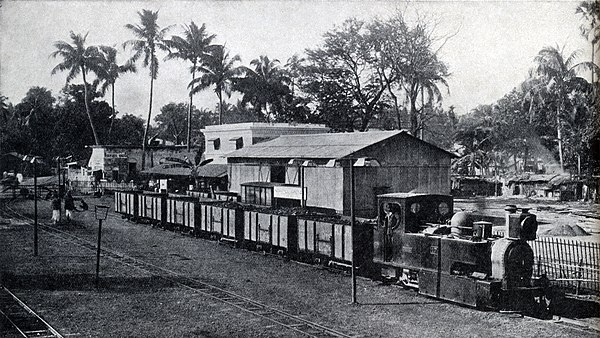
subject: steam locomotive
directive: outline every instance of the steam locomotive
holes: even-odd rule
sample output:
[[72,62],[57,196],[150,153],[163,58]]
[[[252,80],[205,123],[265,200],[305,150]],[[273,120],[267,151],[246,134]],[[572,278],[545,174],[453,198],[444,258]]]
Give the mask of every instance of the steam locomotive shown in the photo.
[[183,196],[138,192],[115,192],[115,211],[135,220],[142,220],[168,228],[184,230],[197,236],[214,239],[249,249],[268,251],[286,255],[291,259],[314,262],[350,268],[354,265],[360,275],[417,289],[420,294],[474,307],[522,311],[533,313],[546,310],[552,293],[549,281],[545,277],[533,275],[534,258],[532,249],[526,241],[536,239],[537,218],[525,208],[519,215],[514,207],[507,210],[505,237],[492,236],[491,222],[473,222],[473,216],[463,212],[453,213],[453,197],[448,195],[399,193],[378,195],[378,216],[376,220],[360,220],[353,225],[346,219],[329,215],[307,215],[289,211],[260,208],[237,202],[213,200],[196,196]]
[[543,311],[547,308],[552,293],[548,279],[544,276],[533,276],[534,258],[533,250],[526,241],[536,239],[537,223],[536,216],[523,209],[518,215],[516,207],[507,207],[505,237],[492,237],[492,224],[488,222],[473,222],[473,216],[464,212],[453,213],[453,196],[396,193],[378,196],[378,225],[374,230],[374,250],[373,263],[378,265],[384,278],[394,280],[405,286],[418,288],[420,294],[480,308],[506,309],[533,312]]

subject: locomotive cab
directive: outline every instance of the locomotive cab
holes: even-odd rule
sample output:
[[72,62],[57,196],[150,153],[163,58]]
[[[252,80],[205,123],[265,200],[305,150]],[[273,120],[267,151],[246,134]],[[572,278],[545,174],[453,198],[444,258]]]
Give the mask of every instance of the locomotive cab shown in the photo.
[[403,269],[436,268],[438,264],[437,258],[439,233],[450,233],[446,225],[452,215],[453,205],[453,198],[449,195],[417,194],[409,193],[392,193],[378,196],[378,223],[374,233],[374,262],[383,266],[383,276],[390,279],[397,279],[401,277]]

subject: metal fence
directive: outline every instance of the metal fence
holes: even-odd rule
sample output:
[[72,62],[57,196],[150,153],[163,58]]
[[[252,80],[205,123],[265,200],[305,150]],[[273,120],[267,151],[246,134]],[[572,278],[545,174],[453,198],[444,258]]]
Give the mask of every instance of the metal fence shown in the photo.
[[534,252],[535,258],[535,268],[537,273],[544,273],[559,286],[573,291],[577,294],[582,293],[600,293],[600,267],[599,263],[600,251],[600,243],[586,242],[578,240],[574,240],[550,237],[542,237],[529,242]]

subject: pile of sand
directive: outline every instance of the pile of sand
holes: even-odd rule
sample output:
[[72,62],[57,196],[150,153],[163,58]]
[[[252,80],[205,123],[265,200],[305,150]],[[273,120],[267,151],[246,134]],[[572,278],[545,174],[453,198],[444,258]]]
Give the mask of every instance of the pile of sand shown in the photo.
[[561,224],[563,225],[558,225],[550,229],[548,229],[542,232],[541,235],[548,236],[589,236],[590,234],[588,233],[578,225],[571,225]]

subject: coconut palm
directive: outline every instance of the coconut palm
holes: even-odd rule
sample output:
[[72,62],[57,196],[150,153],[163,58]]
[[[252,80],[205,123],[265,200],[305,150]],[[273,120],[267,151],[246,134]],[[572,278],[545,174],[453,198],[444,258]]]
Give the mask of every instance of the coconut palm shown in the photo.
[[93,46],[84,47],[88,33],[84,35],[76,34],[71,31],[70,36],[73,44],[63,41],[58,41],[53,44],[56,49],[50,56],[55,58],[60,57],[64,60],[53,68],[51,72],[52,76],[58,72],[69,71],[65,82],[68,84],[80,73],[82,74],[84,86],[84,93],[85,107],[96,145],[99,145],[100,143],[91,115],[88,94],[88,85],[86,77],[88,71],[92,71],[98,73],[100,62],[100,54],[97,47]]
[[599,68],[590,62],[575,63],[579,55],[579,51],[575,51],[567,56],[564,54],[564,50],[557,47],[544,47],[534,59],[536,66],[534,70],[535,74],[543,80],[546,85],[546,89],[556,98],[556,123],[559,158],[561,169],[564,169],[562,138],[562,130],[561,126],[564,113],[566,109],[566,103],[572,90],[586,80],[578,76],[578,69],[588,69],[596,72]]
[[257,111],[269,121],[272,117],[271,107],[275,106],[276,109],[281,109],[282,98],[289,94],[291,90],[284,84],[285,77],[277,59],[271,60],[266,56],[261,56],[257,59],[253,59],[250,64],[255,68],[241,67],[245,73],[245,77],[241,79],[236,86],[239,91],[243,93],[242,103],[251,103]]
[[[209,55],[210,49],[214,47],[210,45],[215,37],[215,34],[207,35],[205,24],[199,27],[192,21],[189,26],[184,24],[184,37],[174,36],[169,40],[165,41],[165,43],[169,49],[168,59],[172,58],[176,58],[191,62],[192,64],[190,71],[192,74],[192,81],[195,80],[196,73],[198,66],[202,65]],[[190,101],[188,113],[187,132],[187,149],[190,150],[191,136],[191,124],[193,101],[193,92],[190,90]]]
[[111,132],[113,127],[114,121],[116,115],[115,104],[115,83],[121,74],[129,72],[136,72],[135,64],[129,61],[122,65],[118,65],[116,59],[117,51],[115,48],[107,46],[100,46],[99,48],[102,53],[101,66],[97,75],[102,82],[100,90],[103,96],[110,86],[112,111],[111,122],[107,137],[110,139]]
[[142,148],[142,170],[145,170],[145,153],[150,125],[152,109],[153,87],[154,81],[157,77],[159,64],[158,65],[157,50],[169,51],[163,42],[167,31],[171,27],[160,28],[157,23],[158,15],[158,11],[143,10],[137,13],[140,19],[140,24],[128,24],[124,27],[128,29],[135,35],[136,38],[125,42],[122,46],[125,48],[129,46],[133,49],[134,54],[130,60],[134,64],[139,58],[143,57],[142,65],[149,68],[150,72],[150,89],[148,115],[144,132]]
[[229,97],[231,96],[233,81],[240,75],[242,71],[240,67],[235,66],[235,63],[241,61],[239,55],[230,58],[224,46],[219,45],[214,47],[210,55],[207,59],[205,65],[198,68],[203,74],[202,76],[193,80],[189,85],[192,95],[213,85],[215,86],[214,90],[219,100],[219,124],[222,124],[223,105],[223,101],[222,97],[224,92]]
[[[593,1],[584,1],[580,3],[575,12],[580,15],[583,22],[580,26],[582,36],[586,38],[586,40],[590,41],[592,45],[592,49],[591,62],[595,62],[595,53],[596,45],[600,39],[600,2],[597,0]],[[592,85],[594,82],[594,71],[591,75],[592,77]]]

